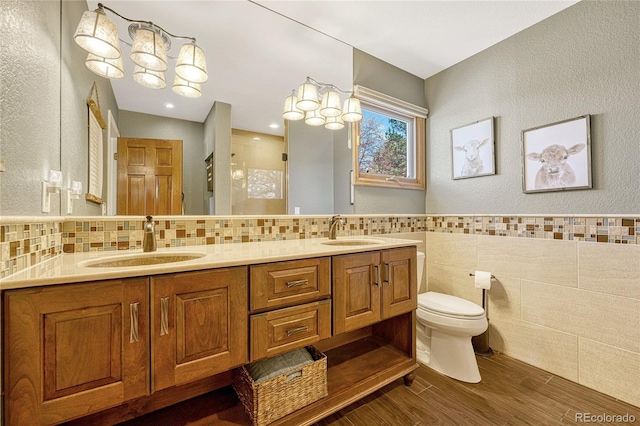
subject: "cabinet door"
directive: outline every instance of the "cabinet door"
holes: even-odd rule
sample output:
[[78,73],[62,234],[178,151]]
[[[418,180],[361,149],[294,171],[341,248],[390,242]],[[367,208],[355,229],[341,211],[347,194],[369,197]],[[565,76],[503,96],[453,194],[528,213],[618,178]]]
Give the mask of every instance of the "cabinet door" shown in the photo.
[[337,256],[333,257],[333,289],[334,311],[334,335],[348,331],[361,328],[379,321],[381,317],[380,294],[380,252],[375,252],[361,253]]
[[152,392],[210,376],[248,362],[247,275],[247,268],[243,266],[205,271],[166,275],[151,278],[151,344]]
[[382,252],[382,271],[383,275],[382,294],[382,319],[393,317],[417,309],[417,287],[416,264],[417,259],[415,246],[409,248],[399,248]]
[[121,404],[125,401],[149,394],[148,278],[127,279],[93,283],[66,285],[7,291],[4,298],[5,390],[6,399],[5,422],[9,425],[35,425],[55,424]]

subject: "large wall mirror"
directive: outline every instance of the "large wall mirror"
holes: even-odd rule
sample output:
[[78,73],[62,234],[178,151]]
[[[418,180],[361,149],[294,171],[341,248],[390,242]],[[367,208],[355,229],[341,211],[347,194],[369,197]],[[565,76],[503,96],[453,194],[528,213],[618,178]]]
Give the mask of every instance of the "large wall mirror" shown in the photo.
[[[50,215],[96,216],[115,213],[113,179],[113,146],[118,136],[181,139],[184,143],[183,185],[185,214],[275,214],[269,209],[259,212],[252,208],[231,210],[233,190],[237,192],[240,174],[232,156],[231,129],[266,134],[262,111],[273,111],[281,128],[273,134],[288,141],[286,169],[282,181],[274,190],[282,192],[286,201],[284,214],[424,213],[424,194],[393,193],[367,188],[360,189],[353,204],[350,172],[352,168],[348,128],[338,131],[310,127],[301,122],[290,123],[287,130],[281,115],[283,99],[309,74],[316,72],[328,75],[332,82],[348,89],[353,83],[353,67],[359,53],[339,42],[339,49],[330,48],[337,41],[302,26],[251,2],[197,2],[208,8],[216,7],[216,25],[206,22],[225,35],[216,37],[216,44],[224,46],[234,36],[248,44],[246,49],[235,49],[233,59],[221,64],[214,62],[222,60],[212,52],[208,66],[212,80],[206,88],[220,96],[206,101],[201,118],[197,120],[163,116],[158,109],[165,108],[161,91],[145,90],[132,105],[121,100],[119,82],[101,79],[84,69],[85,53],[75,45],[72,38],[82,13],[95,8],[98,2],[69,1],[12,2],[11,13],[16,24],[1,35],[10,45],[15,38],[15,46],[28,45],[38,53],[38,66],[26,65],[16,49],[3,50],[3,78],[20,75],[21,82],[3,81],[4,87],[16,87],[3,100],[3,136],[10,139],[11,147],[3,140],[2,156],[8,171],[2,173],[1,215],[41,215],[41,182],[50,170],[62,170],[66,188],[72,180],[81,180],[87,189],[88,183],[87,97],[94,81],[97,85],[102,113],[113,126],[104,133],[105,183],[103,193],[106,205],[91,203],[82,198],[73,202],[70,210],[64,193],[53,195]],[[258,30],[269,25],[269,32],[288,40],[293,32],[306,31],[306,43],[312,43],[321,51],[340,52],[337,60],[307,58],[296,75],[283,85],[274,79],[274,74],[296,62],[282,57],[292,46],[256,47],[262,52],[248,51],[252,41],[266,36]],[[106,3],[118,11],[164,23],[181,2],[166,2],[152,14],[147,1]],[[207,191],[205,158],[214,153],[215,169],[223,178],[214,180],[214,191]],[[215,110],[213,101],[229,106],[230,113],[224,130],[218,121],[206,121]],[[255,101],[250,106],[227,101],[233,92],[255,92]],[[131,80],[132,65],[125,65],[125,79]],[[253,180],[264,178],[252,166]],[[246,18],[259,20],[259,25],[247,25]],[[200,23],[178,29],[189,32]],[[228,202],[228,209],[217,209]],[[396,78],[395,85],[404,83]],[[142,100],[148,107],[139,106]]]

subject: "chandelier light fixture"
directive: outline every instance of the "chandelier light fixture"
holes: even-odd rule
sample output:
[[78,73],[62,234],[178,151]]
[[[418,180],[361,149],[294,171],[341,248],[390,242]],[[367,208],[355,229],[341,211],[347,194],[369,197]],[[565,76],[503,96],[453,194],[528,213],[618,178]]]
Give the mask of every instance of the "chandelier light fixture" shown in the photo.
[[[90,71],[104,78],[119,79],[125,77],[120,42],[131,46],[130,60],[135,64],[133,79],[146,88],[161,89],[167,86],[165,74],[168,68],[168,59],[176,59],[175,76],[172,88],[174,92],[184,97],[195,98],[201,96],[201,86],[208,78],[204,51],[197,45],[194,37],[173,35],[151,21],[132,20],[121,15],[99,2],[97,10],[84,12],[74,35],[75,43],[89,54],[84,64]],[[130,23],[128,31],[132,44],[119,38],[116,23],[107,16],[105,10]],[[177,58],[169,57],[166,52],[171,48],[172,39],[184,39],[188,40],[181,48]]]
[[[295,121],[304,119],[305,123],[312,126],[319,126],[324,125],[326,129],[337,130],[343,129],[346,122],[359,122],[363,119],[359,99],[354,96],[353,92],[341,90],[332,84],[320,83],[307,76],[306,81],[300,85],[297,91],[293,90],[291,95],[284,100],[283,116],[286,120]],[[341,108],[340,92],[349,95]]]

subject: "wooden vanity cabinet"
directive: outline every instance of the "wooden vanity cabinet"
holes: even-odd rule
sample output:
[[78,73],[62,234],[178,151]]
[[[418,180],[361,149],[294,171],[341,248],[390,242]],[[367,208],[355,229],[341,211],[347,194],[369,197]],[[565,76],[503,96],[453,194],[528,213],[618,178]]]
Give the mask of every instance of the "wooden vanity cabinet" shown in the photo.
[[247,266],[224,268],[196,272],[191,272],[151,277],[151,359],[152,377],[151,386],[152,392],[204,378],[223,372],[248,362],[247,342],[248,338],[247,313]]
[[333,273],[334,335],[358,329],[375,323],[416,309],[417,301],[416,252],[415,248],[399,248],[389,250],[342,255],[333,257]]
[[5,291],[3,300],[4,314],[4,392],[5,398],[4,425],[26,425],[53,424],[118,405],[149,393],[148,278],[138,278]]

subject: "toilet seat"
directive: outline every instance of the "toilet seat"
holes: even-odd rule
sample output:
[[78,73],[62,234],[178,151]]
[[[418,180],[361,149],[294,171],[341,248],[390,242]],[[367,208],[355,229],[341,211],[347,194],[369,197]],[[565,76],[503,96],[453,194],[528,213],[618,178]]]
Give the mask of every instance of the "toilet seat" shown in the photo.
[[483,308],[474,303],[461,298],[445,294],[434,292],[428,292],[418,295],[418,309],[432,312],[439,315],[455,318],[468,319],[477,319],[485,316],[485,312]]

